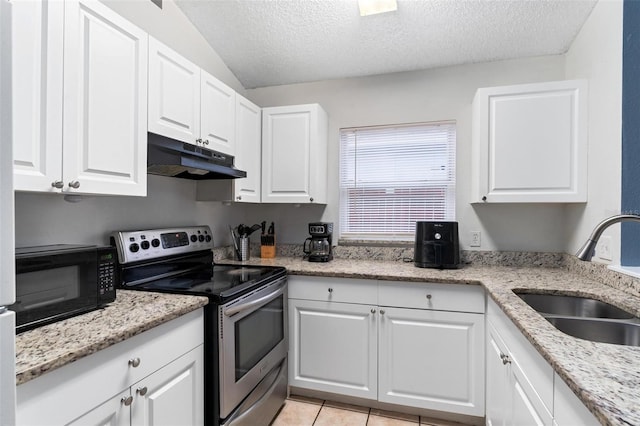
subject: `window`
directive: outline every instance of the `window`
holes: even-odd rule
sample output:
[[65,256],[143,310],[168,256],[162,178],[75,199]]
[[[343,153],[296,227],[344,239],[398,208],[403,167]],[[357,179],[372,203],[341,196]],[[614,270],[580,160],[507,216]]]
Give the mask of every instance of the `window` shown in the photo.
[[419,124],[341,129],[340,180],[340,238],[344,240],[371,240],[414,241],[415,221],[443,220],[455,220],[455,156],[456,130],[454,121]]

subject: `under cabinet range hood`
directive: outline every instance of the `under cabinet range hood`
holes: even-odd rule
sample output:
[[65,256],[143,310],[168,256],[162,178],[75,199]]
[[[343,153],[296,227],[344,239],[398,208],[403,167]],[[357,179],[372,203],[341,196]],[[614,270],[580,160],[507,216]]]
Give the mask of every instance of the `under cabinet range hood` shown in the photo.
[[233,156],[202,147],[172,139],[152,133],[148,133],[147,173],[151,174],[196,180],[227,179],[243,178],[247,176],[246,172],[235,168]]

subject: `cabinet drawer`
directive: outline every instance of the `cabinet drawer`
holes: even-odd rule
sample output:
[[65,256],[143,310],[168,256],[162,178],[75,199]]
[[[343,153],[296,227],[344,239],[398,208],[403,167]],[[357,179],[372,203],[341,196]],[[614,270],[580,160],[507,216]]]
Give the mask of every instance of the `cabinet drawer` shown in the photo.
[[387,281],[379,281],[378,292],[378,305],[387,306],[462,312],[484,313],[485,299],[484,289],[478,285],[445,284],[405,282]]
[[377,284],[375,280],[340,278],[313,277],[311,276],[290,276],[288,280],[288,290],[289,298],[350,303],[377,305],[378,299]]

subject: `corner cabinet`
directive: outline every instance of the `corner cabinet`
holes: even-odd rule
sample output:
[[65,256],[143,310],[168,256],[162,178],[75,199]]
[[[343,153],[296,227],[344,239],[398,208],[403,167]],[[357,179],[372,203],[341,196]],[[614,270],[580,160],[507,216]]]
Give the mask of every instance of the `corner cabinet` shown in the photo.
[[484,291],[481,287],[451,284],[429,284],[294,276],[289,279],[290,358],[290,386],[373,400],[380,402],[477,417],[484,416]]
[[219,151],[231,155],[235,154],[235,129],[236,95],[235,91],[185,58],[175,51],[152,37],[149,39],[149,94],[148,131],[173,139]]
[[27,191],[117,195],[146,195],[146,167],[147,61],[148,35],[98,1],[84,0],[30,2],[20,0],[13,3],[16,24],[13,28],[13,49],[21,53],[13,65],[15,87],[22,95],[14,97],[14,152],[15,189]]
[[17,387],[17,424],[24,425],[62,424],[77,425],[123,425],[142,426],[159,424],[166,425],[204,425],[204,362],[203,341],[204,337],[202,309],[190,313],[46,374]]
[[262,133],[262,203],[312,203],[325,204],[327,200],[327,152],[328,118],[326,113],[319,104],[300,105],[263,108]]
[[587,167],[588,121],[587,80],[560,81],[478,89],[473,102],[473,203],[574,203],[587,201]]

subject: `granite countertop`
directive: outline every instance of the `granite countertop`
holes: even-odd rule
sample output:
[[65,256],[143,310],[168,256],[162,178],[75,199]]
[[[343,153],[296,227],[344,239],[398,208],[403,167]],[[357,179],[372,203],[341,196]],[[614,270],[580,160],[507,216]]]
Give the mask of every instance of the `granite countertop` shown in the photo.
[[16,335],[16,384],[20,385],[41,375],[122,341],[204,306],[208,303],[208,298],[204,297],[118,290],[116,301],[104,308]]
[[603,425],[640,425],[640,347],[625,346],[593,342],[574,338],[559,331],[513,293],[513,289],[525,289],[539,292],[558,293],[592,297],[615,305],[640,317],[640,297],[565,268],[534,266],[468,266],[455,270],[444,270],[415,268],[413,264],[396,261],[337,259],[327,263],[312,263],[296,258],[284,258],[264,259],[256,258],[242,263],[247,264],[278,265],[286,267],[290,275],[308,275],[405,281],[483,285],[488,293],[560,376]]

